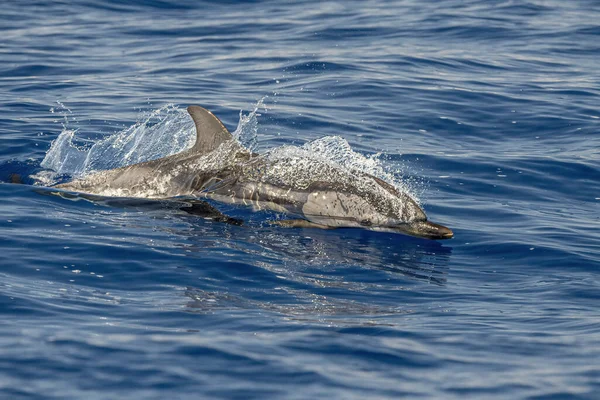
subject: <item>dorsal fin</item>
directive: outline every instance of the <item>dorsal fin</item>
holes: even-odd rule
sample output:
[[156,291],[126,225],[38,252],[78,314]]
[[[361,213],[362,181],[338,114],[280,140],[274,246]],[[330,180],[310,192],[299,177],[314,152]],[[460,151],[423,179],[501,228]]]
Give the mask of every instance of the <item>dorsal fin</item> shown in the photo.
[[210,112],[202,107],[195,105],[191,105],[187,109],[195,124],[197,140],[192,149],[193,152],[204,154],[208,153],[216,149],[220,144],[233,138],[231,134],[219,119]]

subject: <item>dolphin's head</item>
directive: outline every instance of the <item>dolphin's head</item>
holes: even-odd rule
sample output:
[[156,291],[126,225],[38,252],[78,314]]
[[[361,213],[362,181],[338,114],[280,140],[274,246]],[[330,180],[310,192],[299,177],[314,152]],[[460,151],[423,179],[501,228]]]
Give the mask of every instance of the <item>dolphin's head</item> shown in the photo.
[[453,233],[452,230],[442,225],[436,224],[426,220],[422,221],[418,221],[407,223],[401,223],[391,226],[380,226],[371,228],[372,230],[390,232],[401,233],[416,237],[437,240],[449,239],[453,237]]
[[[392,195],[393,198],[398,199],[403,203],[404,207],[401,208],[395,207],[395,202],[391,202],[390,206],[387,211],[387,213],[392,223],[378,227],[374,227],[373,230],[378,230],[403,233],[409,235],[417,237],[437,240],[453,238],[453,234],[452,230],[442,225],[428,221],[426,215],[420,206],[407,194],[399,191],[392,185],[376,177],[372,177],[377,185]],[[409,218],[405,218],[408,214]]]
[[302,208],[303,214],[312,222],[328,226],[339,227],[360,227],[372,230],[400,233],[422,238],[433,239],[449,239],[453,237],[453,232],[447,227],[427,221],[427,216],[419,205],[407,194],[398,190],[392,185],[378,178],[368,175],[361,177],[370,180],[372,184],[365,188],[360,185],[349,187],[336,187],[320,182],[311,186],[307,199]]

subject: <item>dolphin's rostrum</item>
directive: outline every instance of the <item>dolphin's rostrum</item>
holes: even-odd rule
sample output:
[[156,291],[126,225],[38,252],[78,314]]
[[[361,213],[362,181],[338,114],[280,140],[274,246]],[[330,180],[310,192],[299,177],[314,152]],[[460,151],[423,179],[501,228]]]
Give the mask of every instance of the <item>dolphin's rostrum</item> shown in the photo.
[[276,152],[259,155],[252,153],[235,140],[219,119],[209,111],[199,106],[189,106],[188,111],[195,123],[197,138],[193,147],[180,153],[163,158],[111,170],[97,172],[86,177],[55,186],[60,189],[104,196],[163,198],[186,196],[214,199],[219,202],[250,205],[258,209],[269,209],[292,215],[298,218],[276,222],[283,226],[332,228],[345,227],[357,227],[380,231],[397,232],[430,239],[448,239],[454,235],[449,228],[429,222],[424,212],[412,198],[392,185],[374,176],[358,171],[349,171],[317,158],[309,158],[293,152]]

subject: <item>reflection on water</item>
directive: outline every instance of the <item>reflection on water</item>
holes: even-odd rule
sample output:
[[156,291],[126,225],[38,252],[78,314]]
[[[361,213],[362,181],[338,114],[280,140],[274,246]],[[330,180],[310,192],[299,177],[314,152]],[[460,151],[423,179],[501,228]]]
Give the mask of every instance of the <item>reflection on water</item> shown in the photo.
[[[375,232],[361,229],[341,229],[331,230],[284,228],[271,226],[265,220],[265,216],[249,215],[247,211],[246,225],[235,230],[235,240],[215,241],[214,246],[234,249],[257,256],[253,260],[262,260],[265,268],[269,269],[267,261],[272,260],[278,269],[283,263],[289,275],[317,268],[324,273],[342,266],[358,266],[362,268],[382,271],[437,285],[443,285],[447,282],[448,262],[452,249],[438,242],[401,235]],[[196,224],[190,221],[190,230],[186,232],[187,240],[183,245],[188,251],[195,252],[206,251],[207,244],[204,238],[214,236],[209,233],[214,227],[207,224]],[[323,287],[336,284],[323,282]]]
[[452,248],[435,241],[415,238],[403,235],[374,232],[361,229],[341,229],[331,230],[284,228],[272,226],[266,220],[272,213],[255,214],[244,208],[224,206],[235,213],[241,213],[246,224],[236,230],[234,237],[228,237],[221,224],[201,223],[196,216],[219,221],[218,217],[223,215],[217,208],[204,201],[184,198],[179,199],[159,200],[131,198],[115,198],[59,191],[47,188],[35,188],[34,191],[40,194],[56,196],[72,201],[85,200],[95,204],[113,208],[151,212],[170,213],[181,221],[186,223],[187,229],[175,230],[164,227],[169,233],[184,236],[186,240],[181,242],[174,242],[174,246],[184,247],[187,252],[204,252],[207,248],[224,247],[263,257],[258,259],[276,259],[291,269],[298,271],[311,266],[316,266],[325,271],[329,268],[344,265],[359,265],[364,268],[379,270],[438,285],[444,285],[447,279],[448,263]]
[[262,301],[250,299],[224,292],[208,291],[197,288],[188,287],[185,291],[185,296],[191,300],[186,304],[187,311],[195,313],[211,313],[221,310],[244,310],[251,311],[260,310],[273,312],[281,315],[289,321],[312,322],[321,322],[338,325],[394,325],[385,321],[385,317],[394,314],[409,314],[413,311],[397,307],[384,307],[377,305],[358,302],[345,299],[337,299],[304,291],[297,291],[282,287],[278,297],[284,297],[285,301]]
[[[436,242],[420,240],[396,235],[389,235],[350,229],[330,231],[312,229],[298,230],[262,226],[237,228],[233,236],[235,240],[214,241],[213,245],[218,248],[229,247],[250,255],[253,265],[270,271],[280,279],[280,285],[271,288],[266,300],[254,300],[243,293],[239,295],[220,290],[216,291],[188,287],[184,294],[190,299],[186,306],[192,312],[210,313],[216,310],[261,310],[275,312],[291,320],[322,322],[337,324],[389,324],[384,317],[394,314],[408,314],[413,312],[404,306],[381,304],[350,299],[367,291],[381,290],[390,291],[409,290],[411,281],[445,286],[448,274],[448,265],[451,249]],[[376,271],[391,275],[394,279],[382,289],[381,280],[371,281],[362,281],[337,273],[350,267]],[[206,252],[206,231],[212,229],[206,223],[187,232],[187,242],[184,246],[189,252]],[[316,292],[327,290],[330,295],[323,295]]]
[[[329,230],[282,228],[268,224],[269,213],[252,213],[248,209],[230,206],[220,206],[227,213],[244,220],[244,226],[206,220],[215,219],[213,214],[199,215],[185,211],[191,199],[163,200],[109,198],[64,192],[43,188],[35,188],[35,192],[71,201],[82,201],[113,209],[116,214],[94,213],[87,214],[90,219],[101,219],[106,224],[120,227],[127,226],[137,232],[130,240],[137,240],[147,230],[166,233],[170,239],[161,241],[161,252],[182,254],[197,260],[198,270],[207,265],[223,266],[219,276],[202,276],[197,286],[188,285],[184,291],[186,299],[183,305],[186,311],[197,313],[210,313],[220,310],[258,310],[277,313],[290,320],[306,320],[339,324],[345,321],[354,324],[386,324],[384,315],[412,313],[409,308],[393,303],[373,304],[365,294],[375,291],[392,293],[396,291],[419,290],[420,285],[444,286],[448,278],[448,264],[452,249],[437,242],[400,235],[375,232],[359,229],[345,229]],[[214,210],[219,217],[224,215],[207,203],[201,210]],[[237,287],[232,287],[232,282],[241,280]],[[230,266],[241,265],[241,271]],[[266,276],[260,275],[259,270],[267,272]]]

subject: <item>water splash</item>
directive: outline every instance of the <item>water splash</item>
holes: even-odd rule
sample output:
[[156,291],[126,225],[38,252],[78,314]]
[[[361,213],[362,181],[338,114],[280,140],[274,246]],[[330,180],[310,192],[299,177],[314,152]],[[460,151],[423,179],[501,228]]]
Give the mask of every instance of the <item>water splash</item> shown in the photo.
[[[141,115],[136,123],[112,135],[95,141],[81,136],[78,129],[70,129],[69,118],[75,119],[72,112],[65,105],[58,103],[63,111],[63,130],[50,146],[41,166],[54,172],[43,171],[37,178],[39,184],[48,185],[55,182],[57,177],[64,175],[79,177],[98,171],[111,169],[164,157],[181,151],[192,146],[195,141],[195,127],[186,110],[170,104]],[[366,155],[355,152],[347,141],[339,136],[327,136],[307,143],[302,146],[287,145],[269,149],[263,156],[273,161],[292,158],[291,163],[285,166],[285,173],[292,180],[300,179],[294,167],[294,162],[309,162],[313,160],[323,162],[335,169],[359,176],[366,173],[390,183],[410,195],[415,201],[420,202],[417,194],[419,186],[414,181],[403,179],[398,168],[384,161],[382,153]],[[261,108],[266,109],[263,96],[247,115],[240,111],[237,128],[232,134],[237,141],[250,151],[254,151],[258,144],[259,117]]]
[[239,114],[240,118],[236,129],[232,134],[244,147],[251,151],[255,151],[258,143],[258,116],[262,115],[257,111],[261,108],[267,109],[266,108],[263,101],[268,97],[266,96],[259,100],[252,111],[246,115],[244,115],[241,109]]
[[[350,179],[356,181],[370,182],[372,180],[364,178],[365,174],[371,175],[381,179],[393,185],[399,190],[408,194],[420,205],[420,201],[417,195],[418,187],[413,181],[403,180],[399,168],[385,162],[381,153],[366,156],[353,150],[350,145],[344,138],[337,136],[327,136],[306,143],[302,146],[286,145],[271,149],[264,155],[270,162],[273,167],[268,171],[272,174],[271,179],[280,180],[281,184],[288,185],[292,182],[301,187],[307,187],[316,180],[330,180],[334,177],[326,175],[338,170],[338,179]],[[326,165],[328,169],[323,169],[322,165]],[[277,163],[283,159],[284,163]]]
[[[159,158],[174,154],[192,146],[196,138],[194,124],[186,110],[171,104],[141,115],[135,124],[106,138],[94,141],[81,136],[78,129],[70,129],[69,124],[70,119],[75,119],[71,110],[61,103],[59,104],[63,118],[62,124],[63,129],[60,135],[54,141],[40,165],[60,175],[67,175],[78,177],[101,170],[105,170],[134,164]],[[240,118],[237,128],[232,134],[241,144],[252,151],[256,148],[258,140],[258,123],[259,109],[264,107],[264,97],[257,102],[252,112],[245,115],[240,110]],[[57,111],[52,107],[52,113]]]
[[68,120],[66,113],[62,132],[52,144],[41,164],[42,167],[50,169],[59,174],[67,174],[75,177],[85,175],[95,171],[115,168],[155,159],[179,152],[193,145],[195,140],[194,125],[187,112],[170,104],[141,116],[137,123],[121,131],[102,139],[96,141],[89,145],[89,139],[78,137],[78,130],[68,129]]
[[337,136],[327,136],[307,143],[301,147],[311,154],[336,164],[342,168],[353,173],[365,173],[374,176],[392,184],[398,189],[411,195],[415,201],[419,202],[414,185],[411,185],[402,179],[400,169],[384,162],[382,158],[383,154],[379,152],[371,155],[364,155],[353,150],[350,145],[344,138]]

